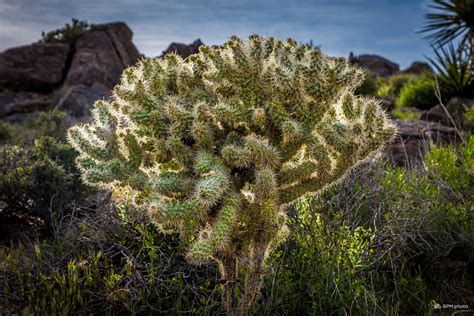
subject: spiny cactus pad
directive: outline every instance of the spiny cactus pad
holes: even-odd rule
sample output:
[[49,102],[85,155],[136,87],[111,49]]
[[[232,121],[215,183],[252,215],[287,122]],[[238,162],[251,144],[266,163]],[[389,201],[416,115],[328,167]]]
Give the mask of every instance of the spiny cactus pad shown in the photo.
[[77,160],[85,182],[91,185],[111,189],[117,193],[129,192],[136,206],[147,211],[160,230],[178,232],[191,243],[188,259],[199,262],[212,258],[222,263],[224,257],[236,256],[241,264],[252,267],[251,260],[263,260],[286,235],[284,206],[307,194],[317,192],[340,179],[356,164],[370,155],[393,137],[395,129],[375,100],[354,95],[353,91],[363,81],[363,72],[351,66],[342,58],[330,58],[315,50],[291,40],[282,41],[253,35],[246,41],[233,37],[221,47],[201,47],[200,52],[184,60],[173,54],[164,58],[146,59],[125,71],[110,100],[95,102],[91,122],[69,129],[69,142],[81,153]]

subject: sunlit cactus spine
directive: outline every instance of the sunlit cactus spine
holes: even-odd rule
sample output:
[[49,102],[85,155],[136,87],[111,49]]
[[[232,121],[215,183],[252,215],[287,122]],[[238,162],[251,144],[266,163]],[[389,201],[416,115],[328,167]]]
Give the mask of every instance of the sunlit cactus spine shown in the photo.
[[395,129],[374,99],[354,95],[353,91],[363,81],[363,72],[351,66],[342,58],[330,58],[315,50],[291,40],[283,41],[253,35],[245,42],[234,36],[220,48],[201,47],[200,52],[184,60],[176,55],[168,55],[164,58],[146,59],[125,71],[110,100],[95,102],[91,122],[69,129],[69,141],[80,153],[77,162],[85,182],[93,186],[110,189],[119,197],[127,193],[137,208],[147,211],[158,228],[164,232],[177,232],[190,244],[187,259],[198,264],[214,259],[219,265],[223,280],[223,303],[228,314],[248,314],[266,274],[265,258],[287,237],[285,206],[306,195],[315,193],[339,180],[354,166],[379,149],[395,135]]

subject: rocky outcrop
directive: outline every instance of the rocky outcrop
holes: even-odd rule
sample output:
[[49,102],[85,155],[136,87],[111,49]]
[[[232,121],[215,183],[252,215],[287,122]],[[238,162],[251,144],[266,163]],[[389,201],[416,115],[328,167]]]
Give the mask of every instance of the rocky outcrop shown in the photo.
[[428,110],[422,112],[420,116],[420,119],[426,121],[439,123],[443,125],[450,126],[454,126],[455,121],[451,114],[440,105],[439,104]]
[[396,166],[410,166],[422,160],[423,155],[429,147],[430,144],[442,145],[451,144],[456,144],[459,140],[459,136],[455,128],[449,127],[438,123],[419,120],[394,120],[400,130],[398,136],[394,142],[385,147],[381,155]]
[[103,85],[95,83],[91,86],[81,84],[70,87],[68,89],[64,96],[60,100],[56,108],[61,111],[67,113],[66,125],[71,125],[86,120],[89,114],[90,106],[97,100],[101,98],[108,97],[111,95],[111,91]]
[[432,69],[427,63],[419,61],[415,61],[407,68],[401,71],[401,73],[412,74],[418,75],[424,73],[432,73],[433,71]]
[[70,68],[67,74],[65,81],[66,86],[82,85],[91,86],[94,84],[101,84],[110,89],[117,84],[124,69],[135,64],[140,56],[139,52],[131,42],[132,34],[131,30],[123,23],[116,23],[94,27],[92,31],[86,33],[77,40],[73,45],[74,52]]
[[24,46],[10,49],[0,54],[0,91],[8,89],[15,91],[50,92],[61,84],[63,77],[70,48],[68,44],[62,43],[38,43],[28,46]]
[[348,59],[349,62],[366,70],[374,74],[379,76],[386,77],[396,74],[400,70],[399,65],[387,59],[377,55],[372,55],[366,54],[355,56],[351,53]]
[[0,55],[0,117],[12,121],[17,121],[31,117],[31,113],[56,107],[67,112],[69,116],[68,121],[72,123],[86,119],[90,108],[95,100],[110,96],[110,90],[117,84],[124,69],[136,63],[141,56],[132,42],[132,32],[125,23],[114,23],[94,26],[91,30],[84,33],[71,42],[51,43],[37,43],[27,46],[10,49]]
[[204,45],[200,39],[197,39],[192,43],[188,45],[181,43],[176,43],[174,42],[169,45],[167,49],[163,52],[161,56],[163,56],[167,54],[174,53],[182,57],[182,58],[186,58],[191,55],[197,53],[198,53],[199,49],[200,46]]
[[0,92],[0,117],[6,117],[11,115],[32,112],[46,109],[50,104],[50,96],[33,92],[8,92]]

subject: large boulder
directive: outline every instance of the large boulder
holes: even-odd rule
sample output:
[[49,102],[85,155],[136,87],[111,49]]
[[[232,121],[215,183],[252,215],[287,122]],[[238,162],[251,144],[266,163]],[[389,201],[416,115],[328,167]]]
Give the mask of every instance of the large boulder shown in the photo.
[[70,45],[66,43],[37,43],[35,44],[9,49],[0,54],[0,91],[6,89],[18,91],[50,92],[56,87],[60,85],[63,78],[66,66],[66,62],[70,49]]
[[138,51],[131,41],[132,36],[132,32],[126,24],[119,22],[117,23],[107,24],[94,27],[91,31],[87,32],[76,41],[74,45],[74,55],[65,80],[65,85],[69,86],[80,85],[92,86],[94,84],[100,84],[111,89],[117,84],[124,69],[135,64],[140,56]]
[[61,111],[67,113],[66,125],[71,125],[86,120],[89,114],[90,109],[94,102],[97,100],[111,95],[110,89],[100,84],[95,83],[91,86],[82,85],[76,85],[68,88],[68,90],[58,103],[56,108]]
[[197,39],[192,43],[188,45],[181,43],[176,43],[174,42],[169,45],[167,49],[163,52],[161,56],[165,56],[167,54],[173,53],[178,55],[182,57],[182,58],[186,58],[191,55],[199,52],[199,47],[203,45],[204,45],[200,39]]
[[417,164],[421,162],[424,154],[429,148],[430,144],[443,145],[459,143],[459,136],[455,128],[449,127],[438,123],[419,120],[394,120],[398,127],[399,131],[398,136],[394,142],[386,146],[381,155],[394,165],[409,167]]
[[363,54],[364,55],[355,56],[351,53],[349,57],[349,62],[379,76],[386,77],[391,76],[395,74],[400,71],[399,65],[387,59],[377,55]]
[[430,109],[421,113],[420,119],[432,122],[437,122],[444,125],[449,126],[468,129],[472,129],[472,123],[467,121],[464,116],[465,111],[470,108],[474,107],[474,100],[457,97],[452,97],[449,101],[446,106],[437,105]]
[[435,122],[448,126],[454,126],[455,121],[451,114],[444,108],[440,105],[439,104],[428,110],[422,112],[419,119],[431,122]]
[[31,45],[8,50],[0,55],[0,118],[4,118],[10,121],[19,121],[33,117],[36,111],[50,109],[54,106],[69,113],[68,122],[72,123],[86,119],[90,109],[95,100],[110,96],[110,90],[117,84],[124,69],[136,63],[141,56],[132,42],[132,32],[125,23],[119,22],[95,26],[90,30],[85,32],[74,40],[67,43],[36,43]]
[[427,63],[419,61],[415,61],[407,68],[401,71],[401,73],[412,74],[418,75],[424,73],[433,73],[433,71],[432,69]]
[[7,92],[0,92],[0,119],[16,114],[22,114],[47,109],[50,105],[50,97],[51,96],[32,92]]

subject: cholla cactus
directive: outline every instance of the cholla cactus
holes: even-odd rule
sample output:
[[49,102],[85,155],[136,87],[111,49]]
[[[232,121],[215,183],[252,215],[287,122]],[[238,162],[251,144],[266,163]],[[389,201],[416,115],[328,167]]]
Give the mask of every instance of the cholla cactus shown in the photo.
[[[95,102],[91,123],[69,129],[69,142],[81,153],[77,160],[85,182],[91,185],[111,189],[118,196],[128,193],[136,207],[146,210],[162,232],[179,232],[190,244],[187,258],[196,264],[212,259],[218,262],[223,279],[223,302],[228,314],[247,314],[256,297],[266,271],[265,259],[287,236],[285,206],[303,196],[315,193],[341,179],[350,169],[393,137],[395,129],[374,100],[353,95],[353,91],[363,81],[363,72],[347,64],[343,58],[328,58],[320,52],[291,40],[283,41],[252,35],[246,43],[235,36],[219,48],[201,47],[200,52],[184,60],[173,54],[161,59],[146,59],[125,71],[110,101]],[[240,287],[240,299],[236,298],[236,286]]]

